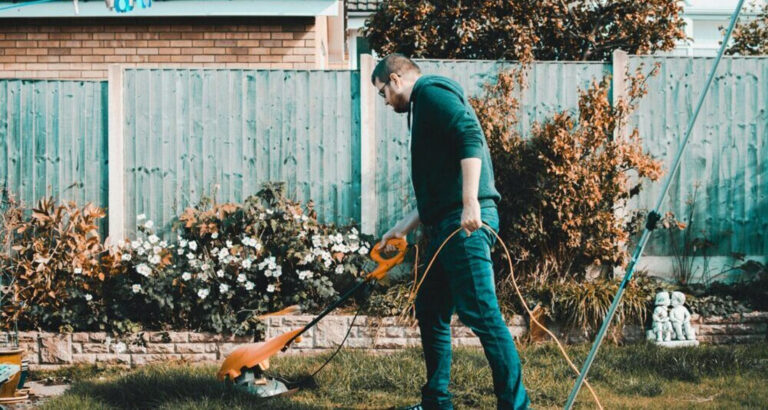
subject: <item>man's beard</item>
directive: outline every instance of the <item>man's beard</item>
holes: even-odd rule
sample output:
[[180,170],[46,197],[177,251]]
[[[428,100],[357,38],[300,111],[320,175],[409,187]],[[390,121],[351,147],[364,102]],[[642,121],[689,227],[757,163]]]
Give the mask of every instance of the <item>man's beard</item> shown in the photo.
[[393,108],[396,113],[407,113],[409,110],[409,101],[405,101],[403,97],[402,99],[400,99],[396,100],[394,104],[392,104]]

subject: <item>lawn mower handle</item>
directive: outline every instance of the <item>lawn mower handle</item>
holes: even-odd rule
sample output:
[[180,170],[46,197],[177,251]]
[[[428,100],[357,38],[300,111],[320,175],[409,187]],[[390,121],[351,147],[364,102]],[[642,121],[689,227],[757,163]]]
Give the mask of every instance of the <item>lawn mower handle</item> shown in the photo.
[[[375,269],[366,276],[366,280],[374,279],[379,280],[383,279],[391,268],[403,261],[407,250],[407,242],[405,238],[392,238],[387,240],[386,244],[380,247],[374,246],[370,253],[370,257],[379,264]],[[380,255],[380,250],[389,245],[393,246],[398,249],[398,253],[393,257],[386,259]]]

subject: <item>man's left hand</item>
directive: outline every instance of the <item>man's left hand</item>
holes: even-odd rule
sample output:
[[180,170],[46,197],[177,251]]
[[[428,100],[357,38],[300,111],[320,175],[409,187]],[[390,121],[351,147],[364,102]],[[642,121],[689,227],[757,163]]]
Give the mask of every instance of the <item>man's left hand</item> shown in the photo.
[[461,226],[466,234],[470,236],[472,232],[478,229],[482,226],[481,213],[479,202],[477,199],[464,202],[463,210],[461,220]]

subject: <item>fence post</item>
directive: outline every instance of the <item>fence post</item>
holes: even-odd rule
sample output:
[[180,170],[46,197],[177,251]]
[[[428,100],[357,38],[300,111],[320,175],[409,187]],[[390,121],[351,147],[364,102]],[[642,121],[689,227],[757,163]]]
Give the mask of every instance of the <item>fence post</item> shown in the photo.
[[[626,76],[628,65],[628,53],[618,49],[613,51],[612,56],[612,103],[615,107],[620,99],[626,100],[627,95],[626,82]],[[629,125],[627,120],[618,126],[614,131],[614,140],[619,139],[626,139],[629,135]]]
[[109,224],[108,229],[108,236],[110,244],[115,244],[125,239],[125,182],[123,129],[124,120],[123,97],[124,69],[119,65],[109,65],[108,70],[108,207],[107,212]]
[[370,82],[371,75],[374,68],[375,61],[371,54],[362,54],[360,58],[360,68],[361,140],[361,216],[361,229],[362,233],[377,235],[378,208],[376,188],[376,149],[375,120],[376,96]]

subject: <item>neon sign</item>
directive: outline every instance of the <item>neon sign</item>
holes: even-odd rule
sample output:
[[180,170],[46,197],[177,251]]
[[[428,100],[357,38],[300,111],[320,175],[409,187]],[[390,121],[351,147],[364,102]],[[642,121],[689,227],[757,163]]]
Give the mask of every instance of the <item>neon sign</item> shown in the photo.
[[136,7],[143,9],[151,7],[152,3],[152,0],[106,0],[107,6],[109,9],[113,9],[119,13],[124,13],[132,11]]

